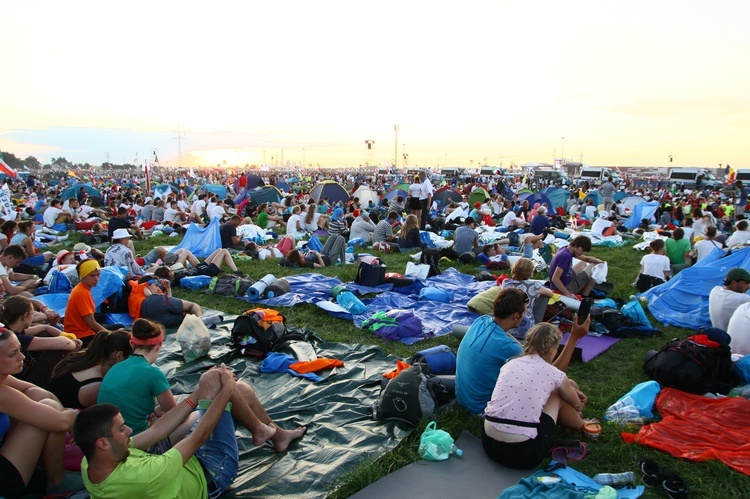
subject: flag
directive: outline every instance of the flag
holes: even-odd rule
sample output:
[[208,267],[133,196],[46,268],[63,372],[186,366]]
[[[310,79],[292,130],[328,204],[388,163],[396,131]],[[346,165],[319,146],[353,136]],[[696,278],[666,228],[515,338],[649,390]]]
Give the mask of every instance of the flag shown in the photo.
[[78,177],[72,169],[68,169],[67,173],[68,175],[69,176],[77,179]]
[[[18,214],[13,207],[10,196],[10,190],[6,182],[0,189],[0,211],[4,212],[6,219],[10,220],[14,220]],[[0,162],[2,161],[0,158]]]
[[17,171],[12,168],[6,163],[5,162],[2,157],[2,155],[0,152],[0,173],[3,173],[11,177],[15,178],[19,177]]
[[145,160],[143,167],[144,173],[145,171],[146,188],[146,192],[150,192],[151,190],[150,173],[150,168],[149,161]]
[[192,167],[191,168],[188,174],[189,177],[194,179],[195,177],[196,179],[196,175]]

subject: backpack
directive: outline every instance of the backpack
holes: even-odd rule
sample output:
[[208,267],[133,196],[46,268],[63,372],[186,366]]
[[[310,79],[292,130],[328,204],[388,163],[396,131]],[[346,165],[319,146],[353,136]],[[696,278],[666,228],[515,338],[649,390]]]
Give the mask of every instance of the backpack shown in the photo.
[[431,418],[435,412],[437,405],[426,373],[429,374],[429,366],[418,364],[402,370],[398,375],[391,379],[382,391],[378,400],[373,407],[373,420],[380,420],[392,419],[404,421],[416,427],[422,418]]
[[[107,298],[100,306],[100,311],[102,314],[109,313],[129,313],[128,299],[131,292],[132,291],[131,280],[125,280],[120,290]],[[133,282],[137,282],[137,280],[132,280]]]
[[243,278],[239,276],[230,274],[226,274],[217,277],[213,277],[209,286],[209,291],[221,296],[231,297],[242,296],[246,294],[248,288],[254,284],[254,281],[250,278]]
[[60,271],[57,269],[53,269],[49,272],[51,272],[52,276],[49,282],[48,289],[48,293],[61,293],[70,294],[73,288],[71,281],[65,273]]
[[424,248],[421,253],[420,260],[420,264],[426,264],[430,266],[428,277],[431,277],[442,274],[441,273],[439,266],[440,255],[438,250],[429,248]]
[[231,332],[233,344],[243,355],[248,357],[263,358],[279,344],[287,339],[297,339],[289,337],[285,324],[285,317],[275,310],[266,308],[257,308],[248,310],[236,318]]
[[734,379],[732,370],[731,351],[729,346],[716,343],[717,347],[713,347],[694,341],[698,336],[692,336],[682,340],[676,339],[671,341],[655,354],[644,361],[643,369],[645,374],[663,386],[675,388],[690,393],[703,394],[708,392],[715,393],[727,394],[733,386]]
[[386,265],[374,265],[361,261],[354,280],[355,283],[363,286],[374,287],[384,283],[385,275]]
[[313,235],[309,239],[307,243],[307,245],[308,249],[319,252],[322,250],[323,246],[318,237]]
[[508,239],[509,241],[508,246],[511,247],[519,248],[520,246],[520,237],[518,233],[514,231],[511,231],[507,233]]
[[377,312],[363,322],[362,327],[367,328],[372,331],[381,338],[389,340],[400,340],[404,338],[422,337],[422,323],[421,319],[410,311],[401,309],[393,309],[388,311],[383,311]]

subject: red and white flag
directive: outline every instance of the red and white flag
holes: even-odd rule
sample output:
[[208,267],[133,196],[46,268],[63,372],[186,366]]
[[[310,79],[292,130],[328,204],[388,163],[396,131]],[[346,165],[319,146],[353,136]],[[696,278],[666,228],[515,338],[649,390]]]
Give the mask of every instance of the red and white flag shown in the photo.
[[0,173],[3,173],[11,177],[15,178],[19,177],[17,171],[12,168],[6,163],[4,161],[2,157],[2,154],[0,152]]

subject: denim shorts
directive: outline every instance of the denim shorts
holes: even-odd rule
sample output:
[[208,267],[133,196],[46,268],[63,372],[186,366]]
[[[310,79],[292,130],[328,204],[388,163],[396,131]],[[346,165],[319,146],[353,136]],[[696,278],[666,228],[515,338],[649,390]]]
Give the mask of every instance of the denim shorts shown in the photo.
[[143,258],[145,262],[145,266],[149,266],[152,264],[156,263],[159,258],[159,254],[157,250],[155,249],[151,249]]
[[[237,442],[234,423],[230,410],[224,410],[220,419],[208,440],[196,451],[195,456],[203,467],[207,479],[209,498],[214,499],[221,495],[232,484],[238,473],[239,459]],[[206,413],[202,406],[199,410],[201,417]],[[214,485],[210,486],[212,481]]]

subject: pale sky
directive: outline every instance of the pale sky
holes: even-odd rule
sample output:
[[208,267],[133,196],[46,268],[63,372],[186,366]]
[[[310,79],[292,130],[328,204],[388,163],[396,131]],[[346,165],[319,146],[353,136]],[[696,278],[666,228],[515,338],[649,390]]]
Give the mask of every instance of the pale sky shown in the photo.
[[[460,1],[217,1],[1,1],[3,23],[0,116],[0,148],[22,158],[32,154],[47,163],[54,156],[89,163],[143,161],[156,147],[161,164],[206,165],[227,161],[228,165],[277,161],[345,166],[392,161],[397,143],[399,167],[406,152],[409,164],[428,167],[553,161],[554,155],[594,165],[667,166],[670,154],[674,165],[750,167],[750,3],[745,1]],[[368,156],[365,139],[376,141]],[[397,142],[393,126],[399,124]]]

